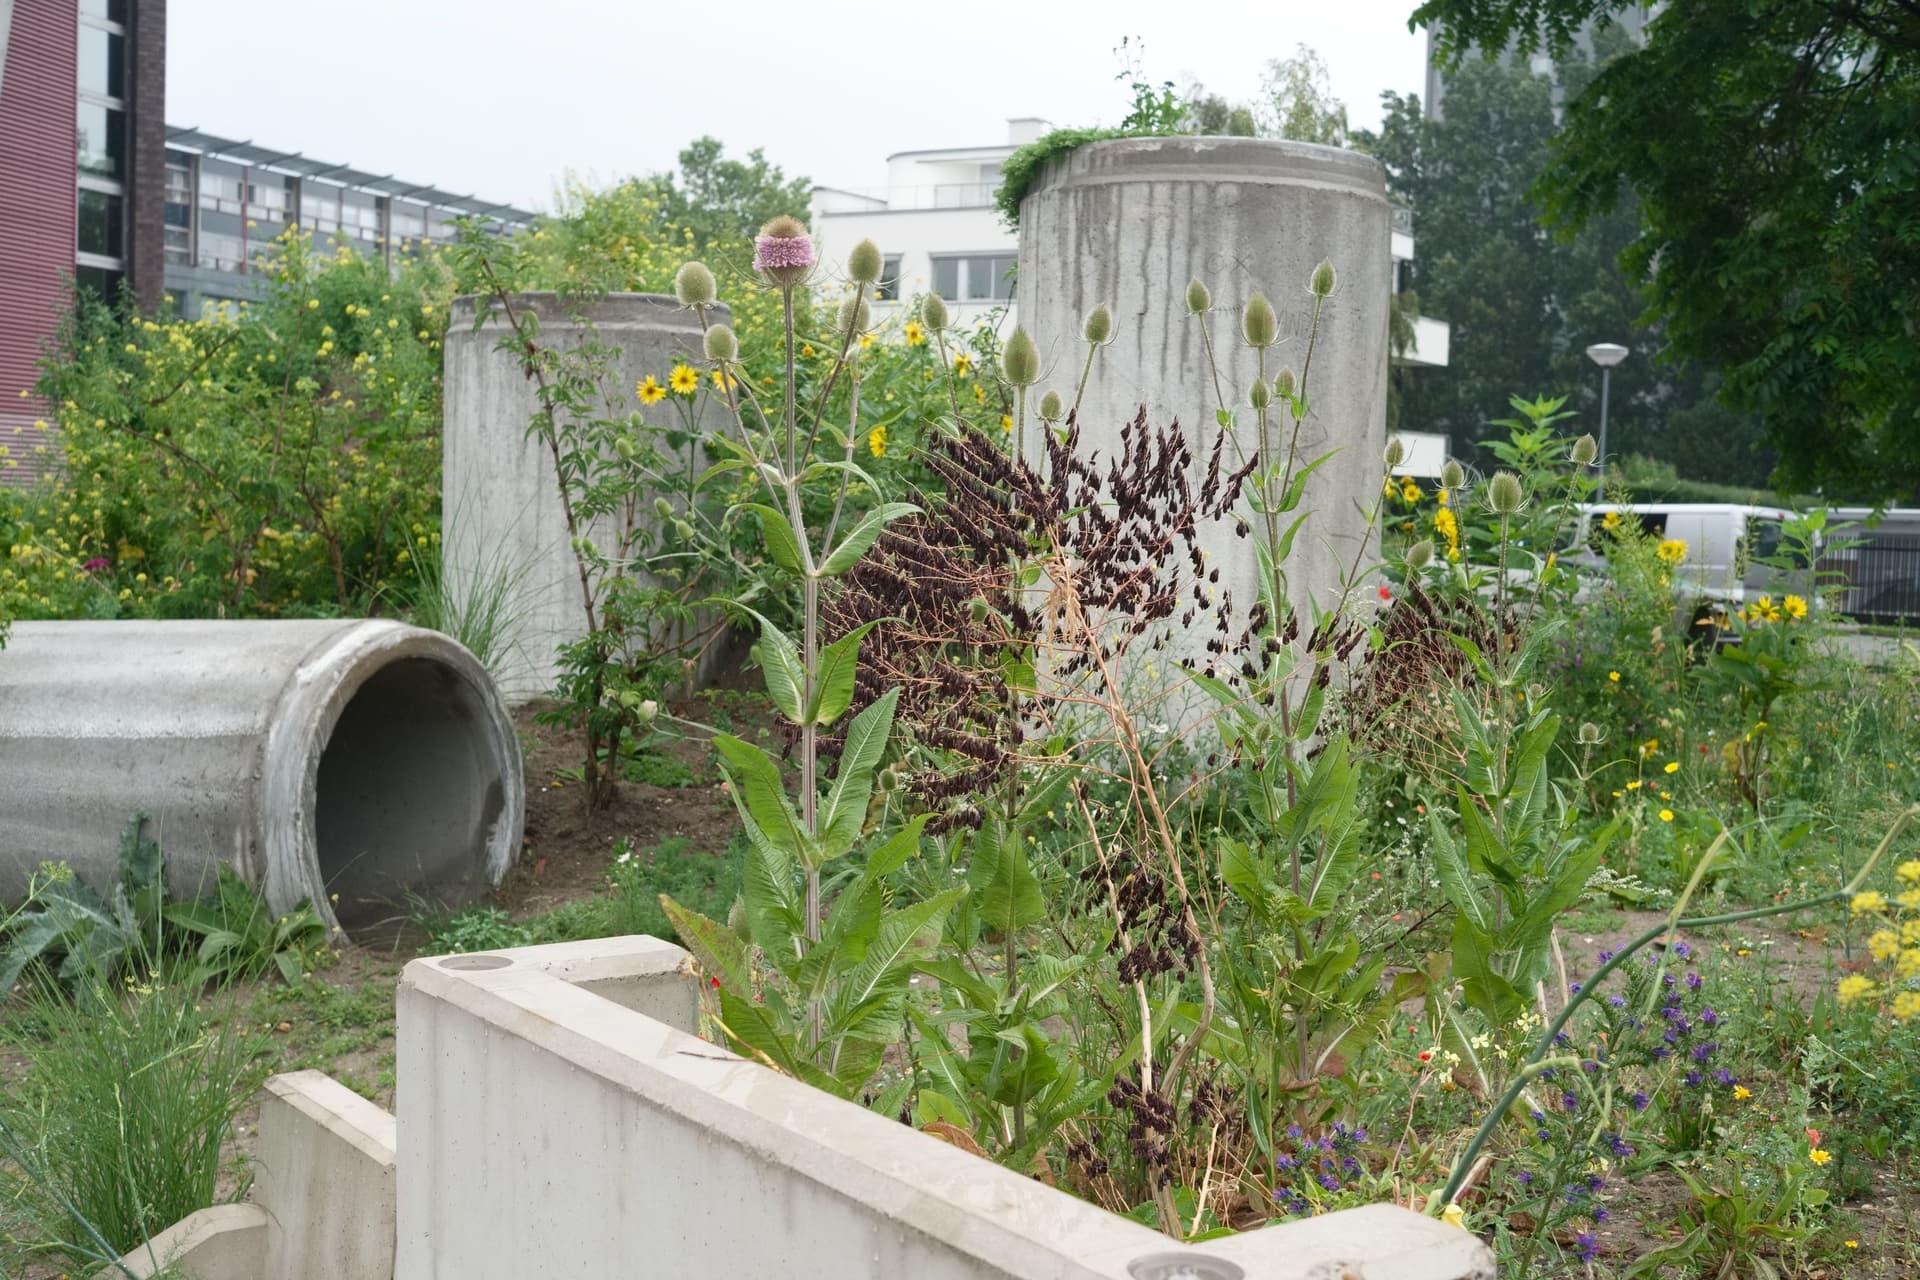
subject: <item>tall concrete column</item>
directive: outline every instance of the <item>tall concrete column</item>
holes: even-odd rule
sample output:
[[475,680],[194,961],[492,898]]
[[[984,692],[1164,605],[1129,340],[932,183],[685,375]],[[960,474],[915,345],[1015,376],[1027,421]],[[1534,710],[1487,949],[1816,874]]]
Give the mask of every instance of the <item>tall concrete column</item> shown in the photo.
[[[443,565],[453,593],[510,588],[503,612],[513,631],[511,653],[491,664],[503,695],[512,706],[548,695],[558,674],[557,648],[586,634],[586,616],[553,460],[528,429],[539,406],[538,391],[514,353],[499,346],[508,324],[497,309],[476,329],[477,299],[454,299],[446,341],[443,495]],[[588,301],[537,292],[514,297],[515,309],[537,316],[541,344],[573,348],[590,341],[610,350],[602,390],[609,399],[598,411],[617,418],[638,410],[651,425],[677,426],[687,402],[678,397],[652,408],[639,404],[635,388],[650,376],[664,387],[676,363],[703,369],[702,330],[693,313],[667,295],[615,294]],[[708,465],[697,438],[682,447],[695,476]],[[591,531],[601,547],[615,545],[611,517]],[[690,402],[696,425],[709,406],[704,373],[701,393]],[[726,307],[709,309],[709,323],[728,322]],[[646,492],[638,501],[650,513],[656,495]]]
[[[1237,412],[1236,435],[1253,447],[1256,415],[1246,402],[1258,359],[1239,337],[1240,308],[1255,290],[1264,293],[1278,313],[1280,342],[1267,350],[1267,374],[1304,368],[1314,300],[1307,283],[1322,260],[1335,267],[1338,287],[1322,308],[1306,389],[1311,406],[1299,432],[1297,467],[1337,449],[1306,487],[1303,508],[1314,513],[1295,540],[1288,567],[1289,590],[1302,613],[1307,592],[1328,608],[1362,549],[1363,514],[1381,484],[1388,363],[1388,311],[1391,282],[1389,208],[1380,164],[1351,151],[1286,141],[1186,137],[1101,141],[1079,148],[1046,168],[1021,204],[1018,309],[1052,371],[1046,380],[1070,402],[1086,348],[1080,342],[1083,319],[1098,304],[1112,308],[1114,340],[1097,355],[1080,415],[1084,447],[1114,457],[1121,428],[1143,403],[1153,424],[1179,419],[1202,462],[1215,441],[1215,385],[1198,320],[1187,313],[1187,284],[1196,277],[1210,289],[1214,308],[1208,319],[1225,397]],[[1253,539],[1236,537],[1230,520],[1203,531],[1203,541],[1242,620],[1257,597],[1257,560]],[[1037,426],[1023,443],[1031,457],[1039,442]]]

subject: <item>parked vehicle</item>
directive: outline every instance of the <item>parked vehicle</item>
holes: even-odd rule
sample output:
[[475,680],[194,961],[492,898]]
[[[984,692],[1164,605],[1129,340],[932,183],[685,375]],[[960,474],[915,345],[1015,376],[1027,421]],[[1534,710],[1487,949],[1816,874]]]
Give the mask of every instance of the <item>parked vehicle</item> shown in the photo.
[[1672,571],[1676,622],[1684,628],[1690,644],[1703,647],[1738,642],[1731,620],[1741,607],[1765,595],[1778,599],[1795,592],[1813,604],[1808,569],[1789,571],[1764,562],[1780,552],[1785,524],[1798,516],[1785,508],[1709,503],[1582,504],[1579,524],[1562,559],[1593,572],[1604,573],[1608,517],[1634,521],[1651,537],[1684,544],[1684,553]]
[[1877,513],[1868,508],[1838,508],[1831,511],[1827,535],[1830,545],[1821,558],[1822,580],[1839,586],[1839,610],[1862,622],[1911,625],[1920,621],[1920,509],[1893,509]]

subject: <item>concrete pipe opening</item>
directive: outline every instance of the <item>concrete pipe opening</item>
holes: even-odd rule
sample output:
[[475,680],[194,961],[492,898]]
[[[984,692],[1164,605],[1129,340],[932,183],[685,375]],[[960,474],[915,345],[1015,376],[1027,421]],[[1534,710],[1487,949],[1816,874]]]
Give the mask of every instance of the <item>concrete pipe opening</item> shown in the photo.
[[381,668],[349,696],[318,759],[314,813],[315,855],[319,874],[342,925],[350,929],[406,909],[410,897],[444,903],[468,900],[489,881],[474,859],[505,815],[509,785],[489,740],[489,710],[482,692],[441,661],[409,657]]
[[134,814],[145,813],[166,854],[169,897],[191,898],[210,891],[223,864],[257,887],[277,914],[307,898],[324,920],[348,930],[410,914],[420,902],[458,906],[499,883],[521,846],[525,797],[518,739],[491,680],[471,654],[444,635],[388,621],[21,623],[0,655],[0,902],[18,899],[41,861],[64,862],[102,893],[116,883],[118,834]]

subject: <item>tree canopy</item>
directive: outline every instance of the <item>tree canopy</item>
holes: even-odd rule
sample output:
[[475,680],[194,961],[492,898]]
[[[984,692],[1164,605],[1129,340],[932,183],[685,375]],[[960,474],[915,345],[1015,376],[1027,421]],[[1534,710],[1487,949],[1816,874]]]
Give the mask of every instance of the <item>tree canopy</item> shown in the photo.
[[[1629,209],[1638,231],[1622,248],[1621,261],[1674,350],[1722,373],[1718,396],[1726,407],[1761,414],[1784,482],[1862,498],[1920,497],[1920,4],[1913,0],[1671,0],[1648,25],[1646,42],[1607,62],[1565,105],[1565,120],[1535,191],[1553,228],[1568,237]],[[1436,27],[1441,54],[1463,72],[1484,51],[1570,50],[1576,37],[1636,0],[1426,0],[1412,21]]]
[[712,243],[750,242],[760,226],[779,214],[804,214],[810,202],[810,183],[805,177],[787,178],[780,167],[767,161],[761,148],[751,149],[743,160],[725,158],[720,140],[707,136],[696,139],[679,153],[677,170],[647,180],[660,203],[663,222],[692,233],[695,252],[705,251]]

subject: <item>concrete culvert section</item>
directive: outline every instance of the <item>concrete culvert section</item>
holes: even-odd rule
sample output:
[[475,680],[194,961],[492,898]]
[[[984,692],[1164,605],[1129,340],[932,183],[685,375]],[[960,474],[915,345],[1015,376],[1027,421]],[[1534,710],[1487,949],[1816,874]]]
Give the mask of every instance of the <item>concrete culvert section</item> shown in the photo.
[[525,798],[518,739],[488,675],[466,650],[443,635],[389,621],[18,623],[0,658],[0,900],[17,899],[42,861],[63,861],[103,893],[116,881],[118,834],[134,812],[147,812],[167,854],[170,896],[191,897],[211,887],[223,862],[261,889],[270,909],[282,913],[306,897],[325,918],[348,929],[401,914],[416,900],[455,905],[475,898],[502,878],[521,844]]

